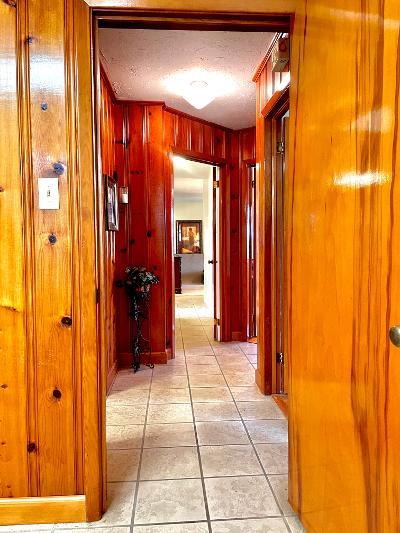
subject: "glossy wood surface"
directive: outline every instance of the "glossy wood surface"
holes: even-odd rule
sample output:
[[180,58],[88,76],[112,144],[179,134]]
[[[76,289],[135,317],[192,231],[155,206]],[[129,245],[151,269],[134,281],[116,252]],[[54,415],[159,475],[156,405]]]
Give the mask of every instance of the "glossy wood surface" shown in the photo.
[[0,221],[1,229],[0,275],[1,281],[0,304],[0,357],[2,362],[0,390],[0,439],[2,443],[0,450],[0,497],[21,497],[29,494],[27,443],[28,438],[27,415],[27,398],[28,392],[26,383],[27,365],[25,354],[26,347],[25,334],[25,274],[23,257],[24,239],[24,216],[21,200],[23,186],[20,171],[20,160],[18,103],[15,97],[17,90],[17,11],[4,3],[0,3],[0,62],[2,66],[0,74],[0,172]]
[[86,507],[85,496],[82,495],[78,496],[65,496],[18,498],[0,498],[0,523],[5,525],[24,524],[34,523],[37,524],[48,524],[56,521],[65,522],[81,522],[86,520]]
[[290,174],[288,186],[292,193],[288,218],[289,323],[290,383],[290,500],[299,513],[308,531],[320,533],[344,531],[363,533],[400,531],[400,386],[400,351],[387,339],[390,326],[400,323],[400,257],[398,250],[400,235],[400,163],[399,111],[400,97],[400,4],[396,1],[358,3],[354,0],[318,0],[314,2],[300,2],[294,30],[292,53],[292,111],[290,129]]
[[258,362],[256,374],[256,381],[261,390],[266,394],[276,393],[276,350],[275,335],[276,327],[275,320],[276,316],[275,305],[275,271],[274,267],[275,247],[275,203],[272,154],[275,153],[276,147],[272,140],[273,133],[271,122],[266,121],[266,116],[282,95],[282,90],[290,83],[290,74],[289,69],[281,73],[272,72],[271,48],[258,70],[255,78],[257,89],[256,160],[256,188],[257,192],[256,203],[257,236],[256,257],[257,295],[257,328]]
[[[105,303],[106,307],[105,312],[106,322],[105,326],[106,332],[106,351],[107,379],[108,386],[110,386],[114,377],[117,368],[116,333],[116,290],[115,286],[116,278],[116,247],[117,233],[113,231],[108,231],[106,227],[102,228],[103,246],[103,258],[105,273]],[[113,177],[117,171],[116,161],[117,135],[117,115],[120,111],[119,107],[114,104],[112,90],[106,77],[105,73],[101,70],[100,86],[101,94],[101,108],[100,125],[102,174]],[[118,179],[118,187],[121,183]]]

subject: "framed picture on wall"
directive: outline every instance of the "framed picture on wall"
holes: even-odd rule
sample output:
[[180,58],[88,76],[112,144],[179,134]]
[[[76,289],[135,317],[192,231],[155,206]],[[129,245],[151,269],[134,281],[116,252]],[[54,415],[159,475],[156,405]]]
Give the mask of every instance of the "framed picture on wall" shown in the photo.
[[104,176],[105,182],[105,193],[106,227],[107,231],[118,231],[119,227],[118,206],[118,200],[117,181],[116,177],[106,175]]
[[202,220],[178,220],[176,223],[176,254],[199,254],[203,253],[202,248]]

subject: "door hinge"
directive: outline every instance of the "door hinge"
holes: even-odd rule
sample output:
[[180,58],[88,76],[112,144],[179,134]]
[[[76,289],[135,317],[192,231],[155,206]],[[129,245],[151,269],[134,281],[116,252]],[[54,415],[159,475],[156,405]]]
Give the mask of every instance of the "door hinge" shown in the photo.
[[277,153],[280,154],[284,153],[285,149],[285,145],[284,141],[278,141],[277,144]]
[[284,353],[280,353],[282,352],[276,354],[276,360],[277,364],[285,365],[284,364]]
[[220,326],[220,319],[218,318],[216,319],[214,319],[214,325],[219,326]]
[[220,185],[218,180],[214,180],[213,183],[213,188],[215,189],[219,188]]

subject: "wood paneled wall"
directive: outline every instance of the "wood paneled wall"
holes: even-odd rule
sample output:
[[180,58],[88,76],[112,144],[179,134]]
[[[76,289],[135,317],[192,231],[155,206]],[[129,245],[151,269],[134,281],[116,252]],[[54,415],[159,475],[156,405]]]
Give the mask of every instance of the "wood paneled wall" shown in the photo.
[[[116,246],[117,232],[107,231],[105,226],[102,230],[104,257],[103,255],[105,278],[105,325],[106,337],[105,342],[107,373],[107,388],[111,386],[117,367],[116,329]],[[117,170],[117,149],[118,145],[116,141],[119,133],[121,135],[121,121],[120,117],[121,111],[120,107],[114,103],[114,96],[105,73],[102,68],[100,73],[101,107],[100,127],[101,149],[102,174],[114,177],[115,173],[119,176]],[[119,158],[125,154],[118,153]]]
[[267,145],[271,146],[271,139],[267,138],[265,115],[282,91],[290,82],[290,70],[280,73],[272,73],[272,60],[271,55],[272,43],[264,62],[254,78],[257,85],[257,92],[256,111],[257,115],[256,134],[256,192],[257,244],[256,250],[257,304],[257,327],[258,361],[256,376],[257,384],[265,394],[271,394],[274,390],[276,364],[275,360],[274,337],[275,326],[273,322],[275,299],[273,293],[275,283],[272,270],[274,239],[273,240],[274,224],[272,216],[273,212],[274,196],[271,168],[267,168],[266,161],[266,149]]
[[[235,132],[194,118],[167,108],[160,104],[126,102],[117,105],[120,115],[124,117],[124,129],[126,133],[126,151],[120,150],[116,165],[123,167],[125,162],[124,181],[129,187],[129,206],[120,206],[120,230],[117,237],[117,277],[122,275],[127,264],[143,264],[159,276],[161,283],[153,288],[150,318],[152,353],[154,362],[165,362],[173,354],[174,298],[172,287],[172,269],[173,173],[171,157],[173,153],[220,165],[222,194],[221,208],[230,216],[225,216],[223,225],[226,267],[222,281],[224,298],[224,339],[243,340],[243,317],[241,310],[241,243],[240,239],[241,161],[256,149],[254,129],[242,132]],[[117,291],[117,311],[118,315],[117,334],[117,350],[121,367],[130,363],[131,355],[132,329],[128,318],[125,297],[122,290]]]
[[29,431],[27,419],[27,401],[28,397],[26,348],[29,341],[25,324],[26,316],[26,307],[24,249],[24,214],[21,199],[23,195],[23,184],[20,171],[19,116],[18,102],[15,97],[17,90],[17,57],[18,53],[17,12],[2,2],[0,8],[0,61],[2,68],[0,79],[0,165],[0,207],[1,243],[0,275],[1,281],[0,306],[0,355],[2,363],[0,393],[0,467],[1,474],[0,489],[0,497],[19,497],[29,495],[29,463],[26,449]]

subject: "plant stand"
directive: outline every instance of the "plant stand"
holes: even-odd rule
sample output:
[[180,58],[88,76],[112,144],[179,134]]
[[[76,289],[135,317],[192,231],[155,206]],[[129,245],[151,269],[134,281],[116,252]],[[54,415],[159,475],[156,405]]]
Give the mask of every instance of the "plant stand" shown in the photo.
[[[142,327],[143,321],[148,319],[149,313],[150,291],[139,291],[135,292],[131,292],[129,300],[130,302],[130,309],[129,316],[135,321],[135,334],[132,345],[132,349],[133,357],[132,366],[135,373],[140,369],[141,361],[141,355],[144,353],[148,353],[151,361],[151,345],[150,340],[145,338],[142,333]],[[150,362],[151,363],[145,364],[150,368],[154,368],[154,364]]]

